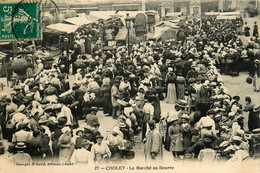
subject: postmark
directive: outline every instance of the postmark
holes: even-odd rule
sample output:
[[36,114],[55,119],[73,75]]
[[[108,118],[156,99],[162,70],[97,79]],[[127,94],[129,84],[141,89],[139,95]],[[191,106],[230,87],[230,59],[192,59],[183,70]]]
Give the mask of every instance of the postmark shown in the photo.
[[22,0],[12,1],[8,0],[1,3],[0,4],[0,41],[12,41],[35,40],[40,40],[42,39],[41,16],[41,4],[40,0]]

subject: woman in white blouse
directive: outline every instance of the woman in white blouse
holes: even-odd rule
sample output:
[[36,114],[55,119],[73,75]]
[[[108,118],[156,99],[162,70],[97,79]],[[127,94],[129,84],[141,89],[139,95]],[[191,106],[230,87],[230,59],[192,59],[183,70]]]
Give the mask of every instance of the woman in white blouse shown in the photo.
[[96,138],[97,143],[92,146],[91,151],[92,154],[94,158],[95,163],[105,162],[105,161],[111,157],[111,152],[108,146],[104,141],[103,143],[103,136],[99,135],[97,135]]
[[84,140],[86,139],[82,140],[82,145],[81,143],[82,148],[75,150],[73,154],[72,155],[71,159],[71,163],[78,164],[82,164],[80,163],[87,164],[93,164],[93,157],[92,153],[88,150],[91,143],[89,140]]

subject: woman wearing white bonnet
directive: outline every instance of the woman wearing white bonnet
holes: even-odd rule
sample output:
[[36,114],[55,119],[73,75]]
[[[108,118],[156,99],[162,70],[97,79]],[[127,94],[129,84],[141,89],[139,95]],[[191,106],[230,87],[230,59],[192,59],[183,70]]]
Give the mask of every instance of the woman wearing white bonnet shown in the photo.
[[63,133],[59,138],[58,142],[59,152],[59,159],[61,163],[71,162],[70,161],[71,157],[73,152],[74,152],[74,145],[72,141],[72,137],[71,130],[70,128],[66,126],[61,129],[62,134]]

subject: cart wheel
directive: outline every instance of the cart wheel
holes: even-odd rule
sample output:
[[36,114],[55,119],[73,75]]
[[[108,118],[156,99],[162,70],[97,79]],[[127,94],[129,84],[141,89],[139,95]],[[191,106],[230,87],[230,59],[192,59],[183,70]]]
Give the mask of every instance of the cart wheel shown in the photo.
[[26,77],[28,78],[32,78],[33,76],[33,72],[32,68],[28,67],[26,70]]

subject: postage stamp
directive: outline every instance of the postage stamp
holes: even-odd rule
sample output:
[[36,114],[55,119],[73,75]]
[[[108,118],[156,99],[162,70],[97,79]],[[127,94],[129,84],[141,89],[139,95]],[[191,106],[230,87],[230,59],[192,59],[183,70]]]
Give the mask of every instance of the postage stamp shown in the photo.
[[0,3],[0,41],[15,41],[30,40],[38,40],[42,39],[41,16],[41,5],[40,1],[36,0],[30,1],[32,0],[24,0],[14,1],[6,0]]

